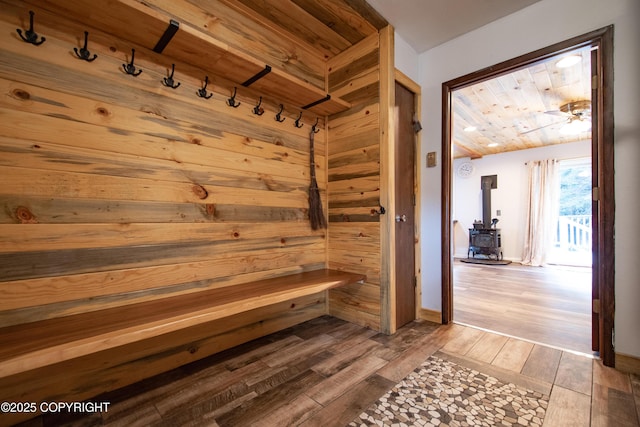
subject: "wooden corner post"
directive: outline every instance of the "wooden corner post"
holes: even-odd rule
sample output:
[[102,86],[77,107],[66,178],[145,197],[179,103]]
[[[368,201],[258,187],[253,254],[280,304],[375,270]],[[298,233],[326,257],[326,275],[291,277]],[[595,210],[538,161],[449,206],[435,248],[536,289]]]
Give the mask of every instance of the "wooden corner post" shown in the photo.
[[381,217],[380,228],[381,236],[381,270],[380,274],[381,298],[381,331],[392,335],[396,330],[396,315],[395,301],[396,297],[395,280],[395,227],[393,221],[395,214],[395,179],[394,175],[395,153],[394,129],[395,84],[394,37],[394,30],[392,26],[387,26],[380,31],[379,65],[380,85],[380,192],[381,205],[388,207],[387,214]]

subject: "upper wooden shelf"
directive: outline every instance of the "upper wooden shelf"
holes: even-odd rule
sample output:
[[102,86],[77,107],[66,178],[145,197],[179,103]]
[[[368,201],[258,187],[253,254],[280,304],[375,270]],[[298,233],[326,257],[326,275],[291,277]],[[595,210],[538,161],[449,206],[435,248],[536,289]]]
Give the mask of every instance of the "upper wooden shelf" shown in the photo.
[[[46,0],[38,2],[38,6],[51,12],[63,15],[154,51],[154,49],[174,20],[180,26],[163,49],[162,54],[181,62],[186,63],[212,74],[223,77],[239,87],[245,82],[264,70],[269,65],[270,71],[250,85],[251,89],[261,93],[276,103],[281,103],[301,109],[326,98],[328,94],[320,88],[269,64],[264,63],[242,51],[227,44],[192,26],[187,22],[178,22],[170,15],[137,0],[119,0],[105,1],[85,0]],[[349,103],[336,97],[331,98],[306,109],[318,115],[331,115],[351,108]]]

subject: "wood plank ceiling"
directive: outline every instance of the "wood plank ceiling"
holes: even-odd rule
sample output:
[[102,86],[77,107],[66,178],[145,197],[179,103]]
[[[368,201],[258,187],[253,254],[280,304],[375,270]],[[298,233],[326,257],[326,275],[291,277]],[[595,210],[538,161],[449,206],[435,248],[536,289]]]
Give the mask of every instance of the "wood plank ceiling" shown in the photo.
[[[565,53],[562,57],[576,54],[582,57],[582,62],[567,68],[559,68],[555,65],[561,57],[555,57],[518,71],[456,91],[453,97],[453,153],[455,158],[464,157],[478,158],[487,155],[577,141],[590,138],[590,131],[568,136],[560,132],[571,116],[560,112],[561,106],[578,101],[589,101],[591,97],[590,76],[590,51],[588,47],[577,51]],[[341,52],[388,25],[388,21],[364,0],[223,0],[249,14],[255,14],[270,21],[272,25],[284,34],[304,43],[311,49],[317,52],[326,60]],[[473,126],[475,131],[463,131]]]
[[[571,135],[563,134],[562,129],[570,120],[570,115],[558,111],[565,105],[579,101],[591,101],[590,70],[590,49],[587,47],[555,57],[520,70],[455,91],[453,95],[453,150],[454,158],[468,157],[477,158],[487,155],[590,139],[591,135],[590,130]],[[580,63],[561,69],[556,65],[561,58],[571,55],[579,55],[581,59]],[[590,109],[583,114],[590,117]]]
[[271,1],[257,0],[225,0],[228,4],[243,8],[245,12],[254,13],[271,21],[272,25],[297,40],[302,41],[322,55],[324,59],[328,59],[343,51],[372,34],[387,26],[388,22],[364,0],[275,0]]
[[[590,100],[591,95],[590,78],[590,54],[589,47],[562,55],[578,54],[583,58],[580,63],[567,68],[559,68],[555,65],[561,57],[555,57],[518,71],[456,91],[453,98],[454,120],[453,127],[454,157],[465,157],[478,158],[486,155],[576,141],[590,138],[590,131],[574,135],[564,135],[559,131],[569,120],[569,116],[560,112],[560,107],[570,102]],[[249,14],[253,13],[269,20],[273,26],[289,36],[301,41],[327,59],[341,52],[388,25],[388,21],[364,0],[277,0],[273,1],[253,0],[225,0]],[[475,131],[463,131],[470,127],[476,127]]]

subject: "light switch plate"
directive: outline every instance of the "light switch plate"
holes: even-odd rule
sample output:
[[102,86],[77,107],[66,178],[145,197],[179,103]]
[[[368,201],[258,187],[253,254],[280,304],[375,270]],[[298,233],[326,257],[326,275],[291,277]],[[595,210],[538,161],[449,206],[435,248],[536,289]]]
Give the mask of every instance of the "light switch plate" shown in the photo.
[[426,166],[429,167],[435,167],[437,164],[436,156],[436,152],[428,152],[426,158]]

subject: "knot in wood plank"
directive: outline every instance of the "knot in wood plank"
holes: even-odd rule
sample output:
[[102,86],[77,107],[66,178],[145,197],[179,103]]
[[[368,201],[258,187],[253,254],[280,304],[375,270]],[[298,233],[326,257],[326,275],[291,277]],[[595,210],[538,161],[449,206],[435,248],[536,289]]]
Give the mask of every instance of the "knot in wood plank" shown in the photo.
[[208,197],[208,193],[206,189],[200,185],[196,184],[192,186],[192,190],[195,195],[200,199],[205,199]]
[[112,114],[110,112],[107,108],[103,107],[98,107],[96,110],[96,112],[99,116],[108,117]]
[[12,93],[12,97],[16,99],[26,101],[26,100],[30,100],[30,93],[25,90],[21,89],[15,89],[10,93]]
[[26,207],[22,206],[18,206],[15,211],[16,217],[22,224],[31,224],[38,223],[38,222],[34,214]]

